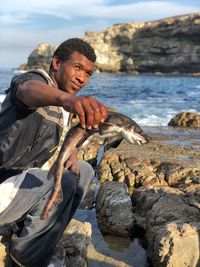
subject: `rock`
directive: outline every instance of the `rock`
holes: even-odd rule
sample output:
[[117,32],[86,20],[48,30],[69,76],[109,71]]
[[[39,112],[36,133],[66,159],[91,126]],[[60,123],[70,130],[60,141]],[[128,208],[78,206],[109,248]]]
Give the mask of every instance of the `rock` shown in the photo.
[[[200,172],[200,145],[197,133],[194,138],[188,136],[188,132],[184,135],[182,130],[177,130],[173,128],[165,135],[160,135],[152,134],[150,143],[142,146],[132,145],[123,142],[118,148],[107,150],[104,154],[99,166],[98,170],[100,181],[103,185],[108,181],[121,180],[129,186],[129,192],[132,193],[133,212],[135,219],[134,224],[145,230],[148,249],[148,252],[154,266],[159,267],[163,267],[198,266],[199,262],[200,249],[199,245],[200,233],[200,186],[199,182]],[[132,190],[125,177],[125,173],[129,173],[133,174],[133,186]],[[106,206],[103,201],[101,205],[102,214],[105,214]],[[109,198],[112,194],[107,193]],[[187,143],[187,147],[182,145]],[[100,200],[104,198],[101,195]],[[190,134],[192,135],[192,129]]]
[[100,229],[104,234],[107,233],[124,236],[129,236],[133,228],[134,222],[134,217],[133,215],[131,199],[127,191],[127,187],[124,183],[116,182],[105,182],[100,188],[97,195],[96,202],[96,209],[97,221]]
[[56,45],[52,45],[45,43],[40,43],[33,52],[29,55],[27,64],[25,65],[21,65],[21,69],[25,70],[34,69],[43,69],[47,71],[48,72],[49,70],[51,59],[54,52],[57,46]]
[[86,260],[84,260],[81,256],[77,256],[73,257],[69,256],[68,258],[67,256],[66,262],[66,266],[73,267],[86,267],[88,266]]
[[[148,243],[148,250],[153,263],[157,267],[172,266],[177,267],[182,266],[193,267],[197,266],[200,254],[199,253],[200,249],[199,245],[200,229],[200,213],[198,208],[190,205],[190,204],[185,193],[177,189],[168,187],[151,187],[147,188],[140,188],[137,192],[133,193],[133,197],[136,211],[139,215],[146,218],[146,236]],[[198,197],[198,202],[200,202],[200,197]]]
[[192,112],[182,112],[178,114],[173,118],[172,118],[168,124],[170,126],[185,127],[196,128],[200,128],[200,114],[199,114]]
[[198,150],[199,145],[197,145],[197,149],[195,150],[189,146],[184,148],[184,149],[177,145],[171,145],[166,142],[162,142],[161,140],[156,140],[157,137],[153,137],[150,143],[142,146],[140,146],[133,144],[128,144],[124,141],[120,146],[114,149],[107,150],[104,154],[98,166],[98,174],[100,182],[103,183],[106,181],[122,181],[126,183],[130,189],[137,188],[141,186],[165,186],[167,185],[179,188],[186,187],[192,183],[198,183],[198,177],[200,177],[200,170],[199,166],[200,154],[200,150]]
[[94,47],[97,54],[97,66],[100,70],[107,71],[122,71],[136,73],[150,72],[153,73],[170,73],[174,74],[183,73],[199,73],[200,67],[195,65],[200,61],[198,54],[200,50],[200,45],[196,42],[200,28],[200,13],[181,16],[175,17],[144,23],[127,23],[115,25],[101,32],[94,32],[86,33],[84,39],[88,41]]
[[95,185],[93,180],[92,183],[89,185],[88,190],[84,198],[84,200],[83,198],[79,206],[79,209],[90,210],[93,208],[95,197]]
[[183,224],[179,224],[175,222],[176,223],[168,223],[165,227],[158,230],[157,236],[155,241],[153,261],[156,266],[181,266],[194,267],[198,266],[199,254],[199,234],[198,236],[199,225],[197,230],[196,225],[186,224],[188,223]]
[[1,267],[5,267],[6,265],[6,247],[2,242],[2,236],[0,236],[0,265]]
[[[101,71],[116,72],[129,72],[134,74],[143,73],[155,73],[159,75],[163,73],[168,73],[176,75],[182,73],[188,73],[196,76],[200,74],[200,59],[199,55],[200,51],[199,37],[200,25],[200,13],[191,14],[173,17],[150,22],[134,22],[130,23],[116,24],[100,32],[86,32],[83,38],[93,46],[97,55],[96,67]],[[56,46],[41,44],[31,54],[28,59],[26,69],[37,67],[49,68],[50,59]]]
[[91,241],[92,230],[91,229],[91,224],[87,222],[83,223],[78,221],[74,219],[72,219],[64,232],[61,240],[59,244],[65,248],[67,256],[66,259],[68,266],[73,267],[79,266],[82,267],[87,266],[86,262],[87,248]]
[[9,255],[9,248],[11,232],[9,227],[0,227],[0,266],[3,267],[11,267],[12,265],[12,261]]
[[92,166],[96,166],[98,153],[99,151],[100,143],[98,138],[93,137],[91,141],[85,146],[80,148],[78,154],[78,158],[79,160],[83,160],[89,162]]
[[[102,253],[101,254],[97,248],[97,251],[93,245],[89,245],[89,247],[87,257],[89,261],[89,266],[94,267],[109,267],[113,266],[122,267],[133,267],[135,266],[127,264],[123,261],[121,261],[111,257],[111,255],[109,255],[109,256]],[[79,267],[79,265],[75,266],[78,267]]]

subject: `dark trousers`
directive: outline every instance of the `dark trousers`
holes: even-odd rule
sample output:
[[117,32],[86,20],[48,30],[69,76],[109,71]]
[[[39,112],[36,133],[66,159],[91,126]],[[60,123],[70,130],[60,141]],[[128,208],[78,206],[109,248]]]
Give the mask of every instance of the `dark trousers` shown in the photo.
[[46,260],[52,256],[53,250],[58,243],[67,225],[73,216],[81,201],[85,195],[86,191],[94,176],[94,173],[92,168],[87,162],[79,161],[80,177],[80,182],[77,184],[77,177],[72,173],[68,171],[63,171],[62,184],[63,200],[50,211],[48,219],[44,220],[41,220],[40,215],[48,200],[52,190],[54,183],[53,179],[47,180],[47,171],[35,168],[28,171],[22,184],[21,185],[19,190],[13,201],[4,212],[0,214],[0,225],[14,225],[15,229],[11,237],[11,243],[10,247],[11,255],[21,264],[28,267],[44,267]]

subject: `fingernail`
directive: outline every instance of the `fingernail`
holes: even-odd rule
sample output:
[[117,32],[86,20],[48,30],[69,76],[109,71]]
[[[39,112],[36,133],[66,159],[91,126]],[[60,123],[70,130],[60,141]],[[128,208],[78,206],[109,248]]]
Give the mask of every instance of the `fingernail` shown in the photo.
[[91,129],[93,127],[89,126],[88,125],[88,129]]
[[94,128],[98,128],[98,124],[96,124],[95,123]]

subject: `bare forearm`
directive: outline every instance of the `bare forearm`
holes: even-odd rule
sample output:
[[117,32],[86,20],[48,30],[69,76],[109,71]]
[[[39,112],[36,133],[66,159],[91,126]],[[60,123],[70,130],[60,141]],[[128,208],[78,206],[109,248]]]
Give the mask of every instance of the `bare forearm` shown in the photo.
[[39,81],[27,81],[22,84],[18,89],[16,96],[21,101],[26,105],[30,107],[55,106],[59,106],[63,107],[66,111],[71,112],[77,114],[80,120],[81,126],[89,129],[98,127],[99,123],[104,121],[107,115],[107,111],[105,106],[97,100],[90,96],[80,96],[72,95],[57,88],[49,86]]
[[20,86],[17,92],[17,98],[21,101],[26,105],[30,107],[35,107],[48,106],[50,105],[55,106],[62,106],[63,102],[67,101],[67,98],[71,96],[70,95],[54,87],[51,87],[39,81],[27,81]]

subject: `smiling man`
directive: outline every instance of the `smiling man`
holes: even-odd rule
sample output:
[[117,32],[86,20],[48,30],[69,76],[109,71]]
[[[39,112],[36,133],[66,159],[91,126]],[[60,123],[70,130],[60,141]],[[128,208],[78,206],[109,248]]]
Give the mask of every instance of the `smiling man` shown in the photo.
[[94,174],[92,168],[88,163],[77,160],[77,150],[75,149],[66,163],[66,169],[63,173],[62,180],[62,201],[51,210],[46,220],[41,220],[41,213],[49,199],[54,183],[53,179],[47,180],[47,172],[40,167],[53,155],[60,141],[64,125],[69,125],[69,113],[74,113],[78,115],[82,127],[88,129],[95,128],[106,119],[107,113],[105,106],[91,96],[75,96],[83,87],[87,85],[92,74],[96,58],[93,48],[86,42],[77,38],[72,38],[62,43],[56,50],[52,58],[49,74],[41,70],[34,70],[13,78],[0,112],[0,228],[10,227],[12,232],[10,248],[11,256],[17,266],[37,267],[56,266],[65,266],[54,254],[57,245],[67,225],[73,216],[80,202],[85,194]]

